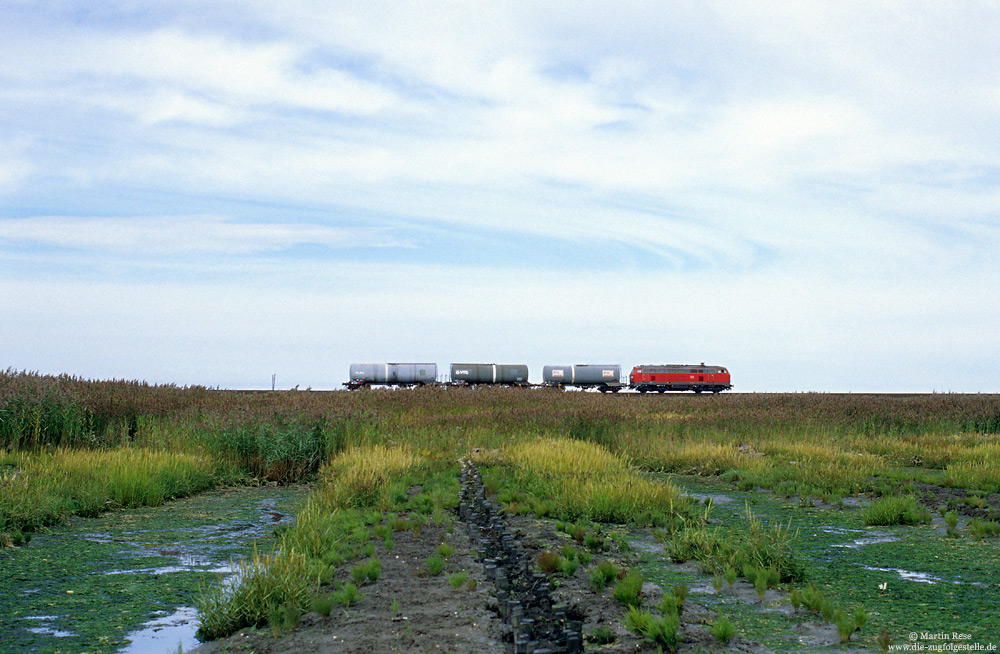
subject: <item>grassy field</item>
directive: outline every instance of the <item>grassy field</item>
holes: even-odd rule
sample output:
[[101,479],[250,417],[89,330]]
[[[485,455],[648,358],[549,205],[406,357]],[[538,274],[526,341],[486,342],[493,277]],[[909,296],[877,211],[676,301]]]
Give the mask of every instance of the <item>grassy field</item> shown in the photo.
[[[957,541],[974,543],[994,560],[999,523],[994,501],[1000,488],[1000,395],[928,395],[736,394],[712,396],[584,393],[517,389],[243,393],[199,388],[161,387],[126,381],[97,382],[8,371],[0,375],[0,535],[3,545],[23,544],[33,533],[77,515],[159,503],[220,485],[310,481],[314,489],[295,526],[282,535],[280,548],[248,561],[235,591],[206,590],[200,606],[204,638],[220,637],[247,625],[270,624],[311,608],[317,585],[336,564],[364,558],[372,540],[390,541],[396,519],[440,521],[456,504],[458,460],[469,457],[479,465],[488,491],[511,513],[528,513],[566,523],[600,523],[656,530],[664,544],[664,559],[699,561],[702,573],[803,590],[811,583],[827,583],[829,621],[846,620],[848,588],[829,584],[789,523],[819,505],[832,516],[850,515],[851,529],[883,525],[903,529],[927,529],[932,516],[948,524],[941,548]],[[772,498],[790,511],[787,524],[745,513],[719,516],[681,491],[672,475],[716,483],[735,492]],[[874,647],[880,629],[902,630],[904,615],[938,615],[919,599],[897,607],[889,618],[874,616],[861,634]],[[936,513],[935,499],[948,502]],[[816,616],[825,609],[817,598]]]

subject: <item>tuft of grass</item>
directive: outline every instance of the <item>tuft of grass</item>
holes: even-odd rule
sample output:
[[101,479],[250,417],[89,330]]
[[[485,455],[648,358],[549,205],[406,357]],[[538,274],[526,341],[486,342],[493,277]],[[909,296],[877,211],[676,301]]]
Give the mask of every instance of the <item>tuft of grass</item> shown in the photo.
[[854,615],[854,621],[856,630],[860,630],[867,624],[868,616],[867,610],[861,605],[855,606]]
[[837,608],[833,615],[833,622],[837,628],[841,643],[847,642],[856,629],[856,624],[853,616]]
[[589,638],[590,641],[600,645],[605,645],[613,643],[616,639],[614,631],[607,627],[597,627]]
[[930,514],[928,510],[919,504],[916,498],[910,494],[903,496],[890,496],[877,499],[866,506],[862,512],[863,524],[867,526],[884,526],[925,524],[930,522]]
[[877,637],[876,642],[883,653],[888,652],[889,648],[892,643],[892,639],[890,634],[887,629],[883,629]]
[[614,597],[623,604],[630,607],[639,607],[641,604],[641,591],[643,583],[643,575],[637,570],[629,570],[625,576],[618,581],[614,590]]
[[736,569],[731,565],[727,565],[725,572],[725,579],[731,591],[735,582],[738,576]]
[[283,633],[291,631],[297,625],[301,615],[295,607],[290,605],[272,608],[268,614],[267,624],[270,628],[273,635],[276,638]]
[[562,558],[559,564],[558,574],[565,577],[572,577],[579,568],[580,563],[577,559]]
[[469,578],[468,572],[463,570],[458,572],[447,575],[447,579],[453,590],[457,591],[465,584]]
[[445,569],[445,560],[439,555],[436,554],[431,556],[426,560],[425,565],[427,572],[432,575],[439,575]]
[[324,594],[318,595],[313,599],[311,606],[312,611],[325,617],[329,616],[335,603],[333,596],[329,594]]
[[303,555],[281,552],[266,555],[262,555],[255,551],[252,557],[239,563],[236,577],[238,580],[232,588],[227,589],[220,585],[202,591],[196,601],[201,623],[197,633],[199,639],[205,641],[227,636],[247,626],[268,624],[275,625],[274,616],[279,615],[289,607],[295,607],[300,614],[311,606],[311,597],[307,561]]
[[708,629],[711,634],[724,644],[727,644],[736,635],[736,626],[725,616],[719,616],[714,622],[709,625]]
[[626,626],[629,630],[648,638],[660,647],[673,652],[678,639],[677,632],[679,628],[679,618],[675,615],[668,614],[658,618],[654,617],[649,611],[643,611],[635,606],[629,606],[626,612],[625,620]]
[[360,586],[367,582],[374,583],[379,578],[381,571],[381,565],[379,559],[371,559],[355,566],[351,570],[352,577],[355,583]]
[[973,518],[969,523],[967,528],[970,534],[975,538],[994,537],[1000,536],[1000,522],[993,520],[982,520],[978,518]]
[[801,597],[802,605],[808,610],[816,614],[820,614],[825,601],[822,593],[814,583],[810,583],[808,587],[804,588],[801,592]]
[[358,587],[354,584],[349,582],[344,584],[342,589],[333,593],[333,601],[338,604],[343,604],[346,608],[360,601],[364,596],[359,594]]
[[799,608],[803,602],[801,593],[798,589],[793,587],[790,591],[789,596],[790,602],[792,606],[795,613],[798,613]]
[[536,563],[541,571],[549,575],[553,574],[559,570],[563,558],[559,553],[548,550],[544,550],[536,558]]
[[762,603],[767,590],[767,579],[763,570],[758,570],[753,582],[756,593],[760,602]]
[[958,537],[957,527],[958,517],[957,513],[954,511],[949,511],[943,516],[946,524],[946,535],[949,537]]

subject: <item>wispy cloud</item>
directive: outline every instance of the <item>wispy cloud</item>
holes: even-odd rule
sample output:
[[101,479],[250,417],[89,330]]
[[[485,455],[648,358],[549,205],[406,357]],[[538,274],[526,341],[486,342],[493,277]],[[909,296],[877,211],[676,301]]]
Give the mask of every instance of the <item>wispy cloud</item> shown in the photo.
[[314,245],[332,248],[367,247],[398,247],[406,244],[381,229],[344,228],[313,224],[275,223],[249,223],[216,216],[116,217],[74,217],[41,216],[32,218],[10,219],[0,222],[0,242],[16,247],[57,248],[108,255],[127,253],[132,256],[211,255],[249,255],[279,252],[303,245]]

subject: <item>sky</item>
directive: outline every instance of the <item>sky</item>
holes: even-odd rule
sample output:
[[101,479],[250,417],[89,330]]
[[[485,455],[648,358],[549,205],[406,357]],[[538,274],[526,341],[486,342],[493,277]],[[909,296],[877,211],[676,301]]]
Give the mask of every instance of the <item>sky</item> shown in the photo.
[[522,363],[539,382],[543,365],[701,363],[726,366],[741,392],[1000,392],[1000,4],[989,1],[851,1],[476,2],[168,0],[163,2],[0,0],[0,368],[101,379],[240,388],[339,389],[354,362],[435,362],[442,374],[452,362]]

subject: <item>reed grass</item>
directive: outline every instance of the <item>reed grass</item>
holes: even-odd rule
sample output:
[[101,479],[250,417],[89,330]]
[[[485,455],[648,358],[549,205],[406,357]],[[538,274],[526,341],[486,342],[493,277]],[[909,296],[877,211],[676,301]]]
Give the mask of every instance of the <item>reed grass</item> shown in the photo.
[[217,585],[203,589],[196,601],[200,622],[197,637],[202,640],[211,640],[229,635],[246,626],[263,626],[268,624],[271,616],[287,608],[300,614],[309,609],[315,596],[309,583],[310,571],[307,558],[303,555],[287,551],[262,554],[255,550],[253,556],[238,563],[235,583],[230,586]]
[[207,443],[213,454],[218,458],[232,463],[257,478],[273,482],[286,483],[301,479],[314,472],[325,458],[328,441],[321,421],[303,424],[293,420],[279,419],[274,421],[225,426],[216,432]]
[[[420,528],[422,512],[429,514],[442,505],[445,492],[457,495],[457,486],[445,488],[443,471],[406,445],[392,446],[379,444],[351,447],[336,455],[319,470],[316,487],[297,516],[295,524],[284,533],[275,554],[256,558],[241,571],[231,589],[216,588],[204,594],[197,607],[203,624],[210,625],[198,636],[207,639],[223,637],[245,627],[263,624],[269,613],[289,604],[306,609],[321,592],[330,567],[373,554],[372,535],[391,543],[388,536],[402,518],[398,515],[383,515],[413,508],[408,524]],[[357,585],[347,584],[334,595],[334,601],[348,605],[358,600],[357,584],[378,579],[382,568],[375,558],[354,567]],[[417,484],[426,490],[418,496],[409,497],[408,489]],[[434,554],[434,558],[444,567],[444,558]],[[453,464],[450,477],[458,473]]]
[[767,524],[746,505],[746,523],[724,530],[708,527],[707,514],[699,520],[690,520],[672,532],[665,548],[672,561],[681,562],[693,559],[699,562],[704,572],[711,574],[724,575],[731,588],[739,572],[753,584],[758,571],[767,571],[775,577],[773,583],[765,583],[765,588],[778,582],[791,582],[802,581],[805,576],[805,567],[796,552],[797,531],[793,532],[789,524]]
[[650,523],[669,520],[676,515],[687,514],[693,502],[681,494],[675,486],[663,480],[655,480],[643,476],[633,469],[626,457],[612,453],[597,443],[563,439],[542,439],[517,443],[504,448],[501,455],[502,466],[487,471],[484,479],[499,486],[511,486],[517,491],[525,494],[536,513],[551,513],[565,520],[585,519],[619,523]]
[[[15,450],[57,446],[117,447],[127,443],[176,451],[211,453],[221,460],[239,459],[244,473],[262,479],[308,475],[326,456],[365,444],[391,441],[407,443],[429,461],[451,461],[476,448],[492,450],[513,442],[556,436],[600,445],[608,451],[628,455],[634,465],[650,470],[715,475],[738,470],[740,480],[770,488],[800,486],[820,492],[846,494],[870,490],[869,481],[892,470],[898,479],[926,480],[928,474],[946,471],[942,479],[977,490],[994,490],[1000,469],[996,456],[975,458],[974,450],[1000,433],[1000,396],[942,394],[915,396],[800,394],[740,394],[698,398],[683,395],[606,397],[591,393],[550,393],[503,389],[472,391],[429,389],[406,393],[383,390],[360,393],[275,392],[245,393],[191,387],[155,386],[125,380],[92,381],[63,376],[54,377],[10,370],[0,372],[0,446]],[[284,459],[270,460],[273,446],[281,441],[309,445],[300,449],[289,447]]]
[[930,513],[911,495],[905,496],[892,496],[880,498],[865,506],[862,512],[863,523],[867,526],[887,526],[904,524],[909,525],[928,523],[931,518]]
[[0,532],[22,532],[61,522],[73,514],[92,516],[111,509],[155,505],[209,488],[215,483],[213,461],[208,457],[189,454],[162,452],[139,448],[122,448],[114,450],[82,450],[61,448],[51,452],[19,452],[8,454],[2,461],[6,470],[0,482]]
[[407,475],[423,461],[407,444],[398,446],[372,445],[352,448],[336,456],[321,469],[318,479],[317,501],[322,502],[330,509],[350,507],[372,507],[387,511],[393,504],[393,492],[405,483]]

